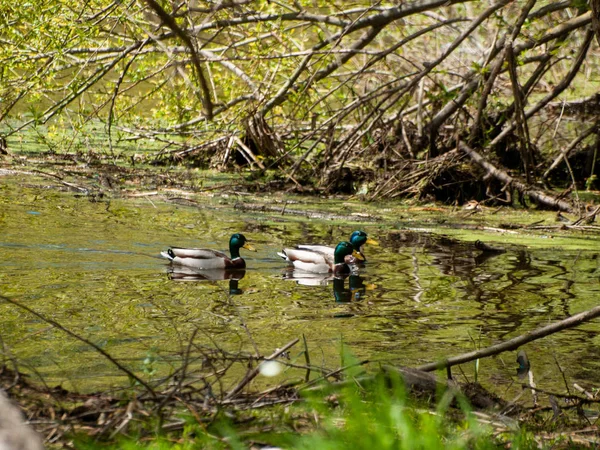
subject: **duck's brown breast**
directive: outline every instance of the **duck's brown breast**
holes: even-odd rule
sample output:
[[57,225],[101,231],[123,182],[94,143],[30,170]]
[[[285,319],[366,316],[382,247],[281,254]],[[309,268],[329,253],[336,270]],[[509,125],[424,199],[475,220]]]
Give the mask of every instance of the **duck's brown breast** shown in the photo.
[[230,269],[244,269],[246,266],[245,262],[243,258],[236,258],[232,260],[230,259],[226,259],[225,262],[225,268]]

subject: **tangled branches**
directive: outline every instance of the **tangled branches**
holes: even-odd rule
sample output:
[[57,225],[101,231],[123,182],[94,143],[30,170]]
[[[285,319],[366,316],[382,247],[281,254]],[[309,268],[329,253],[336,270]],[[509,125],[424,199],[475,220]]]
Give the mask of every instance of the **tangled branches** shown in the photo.
[[[282,176],[299,184],[316,183],[321,188],[338,189],[331,182],[350,170],[349,191],[356,192],[365,181],[371,183],[370,191],[395,197],[407,192],[402,183],[390,189],[409,165],[418,172],[425,162],[455,149],[462,140],[490,160],[518,173],[529,186],[538,181],[579,188],[596,174],[592,163],[562,173],[550,160],[568,161],[569,153],[588,152],[597,129],[576,141],[580,128],[570,123],[565,92],[584,82],[596,68],[589,56],[592,39],[592,12],[565,0],[548,4],[533,0],[522,3],[500,0],[492,4],[462,0],[414,0],[394,5],[366,2],[364,6],[345,9],[343,4],[318,9],[309,2],[295,2],[289,5],[265,1],[215,2],[204,8],[185,3],[165,9],[152,0],[141,2],[96,2],[68,5],[53,1],[44,3],[44,8],[15,8],[2,17],[3,103],[0,110],[0,132],[14,143],[18,134],[30,128],[47,137],[57,127],[68,125],[85,137],[98,132],[90,124],[102,122],[111,157],[116,158],[135,141],[161,159],[191,159],[210,165],[249,164],[261,172],[279,167]],[[475,172],[467,182],[483,184]],[[462,196],[466,198],[478,195],[466,188]],[[428,172],[419,184],[436,178]],[[553,102],[563,96],[559,110]],[[42,21],[47,32],[38,31]]]

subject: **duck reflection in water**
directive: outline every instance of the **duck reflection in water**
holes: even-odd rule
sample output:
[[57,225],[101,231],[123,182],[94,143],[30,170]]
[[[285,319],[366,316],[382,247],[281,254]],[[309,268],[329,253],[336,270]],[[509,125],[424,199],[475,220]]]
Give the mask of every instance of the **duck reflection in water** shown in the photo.
[[[295,281],[297,284],[305,286],[327,286],[331,280],[333,287],[333,292],[334,298],[337,303],[348,303],[354,301],[360,301],[366,296],[366,292],[375,288],[375,285],[366,283],[363,277],[356,273],[346,274],[340,274],[338,277],[331,274],[315,274],[309,273],[299,270],[286,270],[283,275],[283,279]],[[348,280],[348,287],[346,287],[346,280]]]
[[243,290],[238,287],[239,280],[243,279],[246,273],[245,269],[223,270],[201,270],[183,266],[177,266],[173,265],[168,267],[168,274],[170,279],[176,281],[210,281],[229,280],[229,295],[239,295],[243,293]]
[[283,279],[288,280],[295,281],[298,285],[309,286],[325,286],[335,277],[330,273],[315,273],[307,272],[291,267],[283,270]]
[[336,303],[346,303],[360,301],[366,296],[366,291],[374,289],[375,285],[364,283],[364,279],[359,275],[352,274],[347,277],[348,281],[348,288],[345,287],[345,278],[333,278],[333,290]]

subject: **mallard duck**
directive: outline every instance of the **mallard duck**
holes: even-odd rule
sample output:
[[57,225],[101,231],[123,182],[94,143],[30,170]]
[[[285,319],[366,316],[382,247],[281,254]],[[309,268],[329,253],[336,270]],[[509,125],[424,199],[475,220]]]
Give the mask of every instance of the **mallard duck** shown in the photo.
[[[368,238],[367,234],[364,231],[358,230],[352,233],[349,240],[353,247],[362,257],[362,262],[367,261],[362,251],[361,247],[366,244],[375,245],[379,245],[377,241],[371,238]],[[333,257],[335,248],[333,247],[322,245],[308,245],[304,244],[302,245],[297,245],[297,249],[303,249],[317,251],[324,253],[329,254]]]
[[348,265],[353,263],[357,260],[361,260],[364,258],[354,248],[350,242],[343,241],[338,244],[333,253],[319,251],[310,249],[288,248],[283,249],[278,255],[290,263],[296,268],[303,271],[314,273],[324,273],[333,272],[334,275],[338,273],[347,273],[351,270]]
[[244,269],[246,266],[245,262],[240,256],[239,249],[244,248],[252,251],[256,251],[254,247],[250,245],[244,235],[237,233],[231,236],[229,243],[231,258],[224,253],[210,249],[188,248],[181,248],[173,247],[164,252],[161,252],[161,256],[165,257],[175,264],[202,270],[221,269]]

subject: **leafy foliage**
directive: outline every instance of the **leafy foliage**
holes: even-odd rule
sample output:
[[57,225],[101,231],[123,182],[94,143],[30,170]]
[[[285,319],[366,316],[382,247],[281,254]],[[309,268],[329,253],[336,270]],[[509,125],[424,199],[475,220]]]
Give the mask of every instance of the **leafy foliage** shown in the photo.
[[[320,176],[322,167],[341,169],[353,163],[368,167],[371,176],[386,180],[387,168],[400,167],[404,159],[433,157],[454,147],[455,134],[445,131],[451,127],[472,144],[490,144],[502,151],[516,141],[525,167],[536,147],[554,146],[544,132],[554,126],[543,119],[544,108],[579,77],[587,87],[594,84],[588,75],[596,66],[584,58],[589,49],[591,13],[579,3],[532,1],[525,4],[502,1],[492,4],[462,0],[394,2],[319,2],[304,0],[288,4],[263,0],[236,2],[201,2],[177,5],[164,2],[94,0],[82,3],[71,0],[32,0],[20,5],[6,4],[0,12],[0,132],[9,137],[30,126],[44,136],[52,124],[80,132],[82,142],[96,134],[88,124],[102,122],[111,153],[133,139],[159,144],[159,153],[193,150],[219,156],[227,164],[230,149],[238,149],[247,161],[261,168],[260,159],[290,167],[290,175],[303,170],[318,177],[323,185],[331,184],[327,176]],[[526,111],[527,128],[518,127]],[[206,103],[212,105],[212,120],[207,116]],[[535,108],[521,109],[543,97]],[[250,118],[262,124],[260,128],[249,125]],[[577,51],[583,56],[571,64]],[[509,74],[514,61],[515,73]]]

